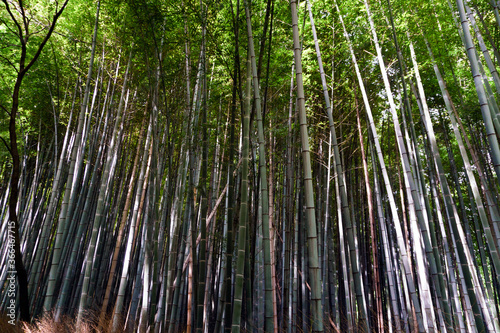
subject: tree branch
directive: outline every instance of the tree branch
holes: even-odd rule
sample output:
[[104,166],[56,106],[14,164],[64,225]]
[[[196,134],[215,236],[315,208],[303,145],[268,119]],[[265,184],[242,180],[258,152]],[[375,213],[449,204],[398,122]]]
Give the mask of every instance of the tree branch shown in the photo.
[[9,146],[9,145],[4,138],[0,136],[1,141],[2,140],[10,154],[12,155],[12,152]]
[[7,64],[13,68],[16,72],[17,73],[19,72],[17,68],[7,57],[0,55],[0,58],[4,60]]
[[22,0],[19,0],[19,4],[20,10],[22,16],[23,22],[25,29],[26,36],[25,38],[25,42],[27,42],[29,34],[29,20],[27,19],[23,4]]
[[25,43],[24,42],[22,38],[23,35],[21,26],[18,22],[13,14],[7,1],[8,0],[1,0],[4,2],[6,9],[9,14],[11,18],[15,24],[18,30],[18,36],[21,41],[21,43]]
[[[66,6],[69,0],[65,0],[65,1],[60,10],[56,12],[51,23],[49,30],[47,34],[40,45],[37,51],[32,59],[28,64],[22,71],[23,76],[36,61],[41,53],[45,45],[46,44],[55,28],[56,22],[59,17],[62,13]],[[2,0],[5,1],[7,0]]]
[[10,118],[10,113],[6,107],[1,104],[0,103],[0,108],[2,108],[9,116]]
[[17,35],[16,31],[15,31],[7,24],[6,20],[2,19],[0,19],[0,23],[4,25],[8,31],[9,31],[15,36],[17,36],[16,33]]

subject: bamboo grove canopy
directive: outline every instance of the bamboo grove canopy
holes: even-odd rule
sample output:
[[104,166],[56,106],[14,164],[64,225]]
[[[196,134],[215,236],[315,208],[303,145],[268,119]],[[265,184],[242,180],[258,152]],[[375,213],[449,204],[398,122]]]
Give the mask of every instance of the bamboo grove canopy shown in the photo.
[[75,318],[77,328],[91,320],[98,329],[113,331],[170,332],[500,332],[500,75],[500,2],[495,0],[305,0],[228,0],[224,1],[116,0],[92,1],[2,0],[0,12],[0,308],[8,315],[28,322],[44,316]]

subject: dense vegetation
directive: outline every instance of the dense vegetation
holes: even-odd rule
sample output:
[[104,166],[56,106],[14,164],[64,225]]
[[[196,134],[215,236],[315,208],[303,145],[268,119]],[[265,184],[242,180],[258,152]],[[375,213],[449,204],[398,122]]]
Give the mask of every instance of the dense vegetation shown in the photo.
[[0,287],[0,307],[6,314],[28,322],[52,313],[55,322],[75,317],[76,331],[88,326],[89,312],[96,316],[91,325],[99,329],[168,332],[194,331],[340,332],[500,332],[500,147],[499,4],[496,0],[482,1],[333,0],[317,1],[232,0],[228,1],[110,0],[101,1],[3,0],[0,15]]

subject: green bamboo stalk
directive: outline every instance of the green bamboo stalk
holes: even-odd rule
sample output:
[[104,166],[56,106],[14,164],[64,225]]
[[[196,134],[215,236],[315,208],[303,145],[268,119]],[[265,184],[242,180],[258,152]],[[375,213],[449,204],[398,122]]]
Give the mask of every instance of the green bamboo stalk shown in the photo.
[[368,207],[370,226],[370,235],[372,255],[373,275],[373,287],[375,295],[375,305],[377,330],[380,333],[384,332],[383,324],[382,301],[381,288],[379,278],[378,258],[376,242],[376,235],[374,211],[372,201],[372,194],[369,177],[368,166],[365,153],[360,119],[359,108],[356,108],[357,114],[357,124],[361,150],[365,184]]
[[[247,77],[246,84],[245,107],[243,122],[242,126],[243,130],[242,162],[241,177],[241,201],[239,215],[238,250],[236,260],[236,268],[233,312],[232,325],[232,333],[238,333],[241,329],[241,315],[245,265],[247,228],[248,220],[248,200],[249,196],[248,179],[248,173],[250,120],[251,98],[251,82],[252,78],[250,52],[247,61]],[[253,88],[258,90],[258,86]]]
[[494,0],[489,0],[489,2],[491,6],[494,13],[497,25],[500,27],[500,16],[498,6],[498,2]]
[[488,104],[484,87],[481,81],[481,77],[478,66],[478,60],[476,56],[476,50],[472,40],[469,28],[469,24],[467,20],[463,0],[456,0],[462,27],[464,46],[466,49],[475,86],[480,106],[481,111],[485,125],[490,151],[490,155],[497,177],[497,181],[500,185],[500,149],[498,141],[496,137],[495,131],[492,118]]
[[[207,241],[206,224],[206,220],[208,208],[208,194],[206,190],[206,183],[208,176],[207,166],[208,152],[207,121],[207,92],[206,75],[203,74],[203,91],[202,104],[203,124],[202,133],[203,139],[202,158],[201,173],[200,192],[201,196],[200,201],[201,210],[200,233],[201,240],[199,246],[199,253],[198,257],[199,263],[198,273],[197,300],[196,327],[196,332],[201,332],[203,329],[203,320],[205,304],[204,298],[206,289],[205,276],[206,278],[206,245]],[[203,67],[205,70],[205,54],[203,60]],[[204,39],[202,45],[204,48]]]
[[[269,140],[270,144],[269,173],[269,230],[271,262],[271,275],[272,293],[273,315],[273,321],[274,333],[278,333],[278,318],[277,305],[276,274],[276,256],[275,235],[274,237],[275,229],[275,221],[274,194],[274,183],[273,181],[275,173],[274,168],[274,162],[273,157],[275,153],[275,140],[271,131]],[[272,124],[270,119],[269,127],[272,128]]]
[[267,173],[264,130],[263,125],[261,106],[260,88],[256,64],[250,11],[247,0],[245,0],[245,10],[247,25],[248,46],[251,59],[254,93],[255,107],[258,133],[259,153],[260,192],[262,209],[263,247],[264,252],[265,286],[265,331],[270,332],[274,330],[272,293],[271,258],[270,249],[269,226],[269,199],[267,177]]
[[284,209],[283,230],[284,228],[283,243],[285,248],[284,252],[283,275],[283,303],[282,327],[287,333],[291,333],[293,318],[291,313],[293,306],[292,299],[293,291],[293,244],[292,229],[294,217],[293,202],[293,172],[292,168],[293,164],[293,151],[292,146],[293,140],[292,127],[294,75],[294,65],[292,65],[291,82],[290,84],[287,132],[286,171],[286,181],[284,205]]
[[[342,268],[343,284],[343,288],[345,296],[346,307],[347,313],[347,324],[348,332],[353,332],[353,327],[355,315],[354,313],[354,306],[351,302],[351,296],[349,284],[348,265],[349,260],[348,255],[348,251],[345,249],[347,244],[345,241],[343,230],[344,230],[343,223],[342,205],[340,198],[339,180],[342,176],[338,175],[336,171],[334,172],[336,201],[337,203],[338,219],[337,223],[338,223],[340,255],[340,261]],[[343,321],[343,318],[340,319]]]
[[297,99],[300,123],[300,130],[302,149],[304,176],[303,175],[305,190],[306,200],[308,252],[309,269],[311,290],[311,302],[312,326],[313,332],[323,332],[323,314],[321,302],[321,278],[318,257],[318,246],[317,231],[315,211],[311,167],[309,140],[307,129],[307,123],[305,107],[305,102],[302,72],[301,49],[299,40],[297,2],[292,0],[290,3],[292,18],[292,23],[294,46],[294,51],[297,86]]
[[[379,220],[381,238],[383,246],[384,260],[387,278],[387,282],[389,289],[390,304],[393,308],[394,322],[398,333],[402,332],[401,325],[403,315],[400,315],[397,297],[398,294],[395,287],[395,277],[392,258],[390,253],[389,244],[389,235],[388,233],[382,206],[381,190],[379,183],[378,169],[376,163],[376,154],[373,145],[373,135],[370,128],[369,144],[372,157],[372,166],[374,182],[374,190],[376,199],[378,220]],[[391,313],[389,309],[388,313]]]
[[[180,311],[183,299],[184,298],[179,296],[188,277],[182,278],[183,272],[183,266],[184,258],[187,254],[187,242],[181,240],[180,244],[180,248],[178,252],[177,264],[176,277],[173,284],[173,293],[174,291],[171,310],[168,331],[170,333],[177,332],[176,326],[180,325],[179,324],[180,318]],[[184,211],[184,220],[182,223],[182,231],[180,235],[181,239],[186,239],[190,236],[189,233],[189,218],[190,210],[192,206],[187,202],[186,207]],[[189,201],[190,199],[188,196],[187,201]]]
[[476,3],[471,3],[474,8],[476,13],[479,17],[485,32],[486,36],[487,37],[491,47],[493,48],[494,55],[496,60],[496,63],[499,64],[500,62],[500,53],[499,55],[498,49],[495,42],[493,41],[492,36],[484,20],[484,17],[479,10]]
[[[455,271],[453,268],[453,263],[447,235],[444,224],[439,201],[438,199],[436,185],[433,177],[430,177],[431,194],[435,203],[436,210],[439,228],[442,236],[442,241],[445,252],[445,261],[446,267],[445,272],[450,282],[450,290],[452,302],[451,301],[455,323],[454,327],[462,332],[465,332],[465,324],[463,318],[462,305],[460,302],[457,283],[455,275]],[[465,309],[468,317],[471,310],[470,307]]]
[[466,1],[465,5],[466,13],[468,17],[473,29],[481,51],[483,54],[485,60],[494,82],[497,93],[500,97],[500,78],[496,68],[491,58],[489,51],[486,47],[481,33],[477,25],[473,14]]
[[151,117],[150,119],[143,154],[140,172],[137,182],[137,186],[133,211],[129,228],[122,270],[121,270],[119,286],[113,313],[113,332],[117,329],[119,324],[122,319],[122,312],[124,304],[125,293],[127,285],[127,280],[133,252],[132,250],[134,239],[134,233],[138,227],[137,228],[139,209],[140,203],[144,186],[146,184],[149,173],[150,161],[148,157],[148,153],[151,145],[151,133],[152,129],[151,122]]

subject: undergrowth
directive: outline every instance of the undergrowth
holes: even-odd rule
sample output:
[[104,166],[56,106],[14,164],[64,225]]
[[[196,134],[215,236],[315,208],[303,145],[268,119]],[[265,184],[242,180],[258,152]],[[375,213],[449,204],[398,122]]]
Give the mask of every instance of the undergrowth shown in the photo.
[[[77,322],[75,318],[64,316],[57,321],[55,319],[52,313],[36,319],[30,324],[16,320],[15,325],[9,323],[10,318],[0,312],[0,332],[3,333],[112,333],[112,323],[111,318],[104,318],[99,325],[99,321],[98,316],[90,313],[86,313],[80,327],[77,327]],[[116,331],[120,332],[124,329],[122,324]]]

